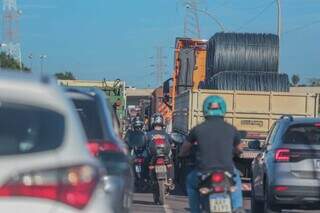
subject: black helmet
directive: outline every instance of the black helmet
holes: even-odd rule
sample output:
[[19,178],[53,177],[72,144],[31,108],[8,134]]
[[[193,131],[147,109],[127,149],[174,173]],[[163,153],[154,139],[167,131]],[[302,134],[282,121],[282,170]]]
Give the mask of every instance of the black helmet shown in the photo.
[[164,125],[164,120],[163,116],[159,113],[155,113],[152,117],[151,123],[153,128],[156,126],[160,126],[163,127]]
[[132,124],[132,128],[135,129],[142,129],[144,125],[144,124],[143,120],[139,117],[135,117],[134,119],[133,117]]

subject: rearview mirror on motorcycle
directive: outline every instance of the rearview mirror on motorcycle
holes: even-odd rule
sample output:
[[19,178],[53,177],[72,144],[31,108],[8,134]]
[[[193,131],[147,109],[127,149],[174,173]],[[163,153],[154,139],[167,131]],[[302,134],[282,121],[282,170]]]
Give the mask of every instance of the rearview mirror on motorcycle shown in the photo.
[[178,133],[172,132],[174,133],[170,133],[172,134],[170,135],[173,142],[176,143],[180,144],[184,143],[185,139],[186,138],[182,135]]

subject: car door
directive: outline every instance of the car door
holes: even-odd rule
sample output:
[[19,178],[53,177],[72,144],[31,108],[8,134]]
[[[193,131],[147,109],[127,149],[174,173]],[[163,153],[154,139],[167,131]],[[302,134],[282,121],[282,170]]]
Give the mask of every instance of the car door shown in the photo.
[[262,146],[262,151],[255,159],[254,165],[253,168],[253,178],[252,183],[254,184],[255,194],[258,198],[262,198],[264,195],[264,182],[267,169],[265,168],[269,167],[266,165],[270,156],[270,152],[272,144],[272,143],[279,128],[279,124],[276,122],[271,128],[268,135],[265,143],[263,147]]

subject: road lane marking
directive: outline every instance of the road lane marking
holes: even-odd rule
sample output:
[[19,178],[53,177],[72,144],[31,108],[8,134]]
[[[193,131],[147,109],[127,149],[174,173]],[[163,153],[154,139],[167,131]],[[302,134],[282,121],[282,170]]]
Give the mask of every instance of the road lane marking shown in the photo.
[[168,206],[170,205],[165,205],[163,206],[164,208],[165,213],[173,213],[172,209]]

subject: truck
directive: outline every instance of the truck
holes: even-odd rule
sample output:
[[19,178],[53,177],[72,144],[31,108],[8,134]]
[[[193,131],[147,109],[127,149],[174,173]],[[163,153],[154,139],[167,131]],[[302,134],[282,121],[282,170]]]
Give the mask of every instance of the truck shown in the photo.
[[126,93],[125,86],[126,86],[125,82],[120,80],[121,79],[117,79],[113,81],[108,81],[104,79],[100,81],[94,80],[58,80],[58,84],[62,85],[60,86],[73,87],[92,88],[92,87],[100,89],[106,93],[106,94],[109,98],[111,104],[115,110],[120,122],[121,127],[125,126],[123,125],[126,109]]
[[[176,44],[174,69],[172,78],[165,81],[163,85],[164,101],[171,106],[172,112],[172,133],[177,134],[185,137],[193,127],[201,123],[204,119],[202,108],[203,101],[209,96],[216,95],[224,98],[227,105],[227,111],[225,120],[236,127],[242,134],[245,148],[243,153],[236,163],[241,172],[244,183],[242,188],[246,191],[250,191],[251,162],[258,154],[260,150],[251,150],[248,146],[248,142],[257,140],[261,141],[262,146],[273,123],[282,116],[288,114],[293,116],[312,117],[318,116],[319,110],[319,95],[315,93],[272,92],[252,91],[241,91],[215,90],[199,89],[199,84],[205,77],[206,52],[205,45],[205,40],[198,40],[202,42],[195,42],[191,39],[177,39]],[[186,48],[194,53],[194,59],[193,66],[188,66],[181,63],[190,63],[181,61],[181,53],[185,52]],[[170,96],[169,87],[172,87],[172,92]],[[181,170],[182,177],[185,176]],[[184,69],[191,70],[191,73]]]

